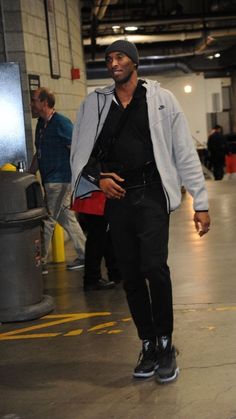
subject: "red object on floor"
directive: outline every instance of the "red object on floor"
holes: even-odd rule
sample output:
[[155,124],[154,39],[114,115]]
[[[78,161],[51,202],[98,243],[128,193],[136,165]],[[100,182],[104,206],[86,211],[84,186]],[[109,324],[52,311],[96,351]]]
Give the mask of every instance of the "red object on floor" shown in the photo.
[[229,154],[231,155],[226,155],[225,161],[226,163],[226,173],[236,173],[236,154]]

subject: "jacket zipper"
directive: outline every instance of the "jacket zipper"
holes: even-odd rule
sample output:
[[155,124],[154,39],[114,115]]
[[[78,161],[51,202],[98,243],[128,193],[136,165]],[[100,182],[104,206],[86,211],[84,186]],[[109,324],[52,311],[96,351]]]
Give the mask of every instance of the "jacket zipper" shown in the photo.
[[170,210],[170,201],[168,193],[166,189],[163,184],[163,181],[162,183],[162,187],[166,198],[167,206],[167,212],[169,215],[171,211]]

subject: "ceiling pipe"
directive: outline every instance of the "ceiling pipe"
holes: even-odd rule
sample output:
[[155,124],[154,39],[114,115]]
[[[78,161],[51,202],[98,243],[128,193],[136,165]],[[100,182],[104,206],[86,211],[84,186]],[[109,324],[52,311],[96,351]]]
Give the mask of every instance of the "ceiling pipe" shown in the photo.
[[206,36],[196,45],[194,50],[195,54],[201,54],[215,42],[215,38],[211,36]]
[[[144,26],[159,26],[175,24],[203,24],[203,16],[194,16],[196,17],[174,18],[152,19],[143,21],[127,20],[123,19],[123,21],[115,19],[114,20],[110,19],[109,21],[104,20],[100,25],[100,29],[103,30],[110,28],[115,25],[118,25],[122,27],[127,26],[139,26],[137,27]],[[204,18],[204,21],[206,24],[210,22],[232,20],[236,19],[236,14],[230,14],[232,15],[210,16],[206,15]],[[90,29],[91,22],[83,23],[83,29],[88,30]]]
[[[98,36],[96,40],[98,45],[102,46],[109,45],[113,42],[120,39],[125,39],[131,42],[139,44],[142,43],[167,42],[168,41],[183,41],[187,40],[196,39],[203,37],[203,31],[195,31],[193,32],[185,32],[169,34],[146,35],[137,35],[133,34],[127,35],[110,35],[102,37]],[[91,39],[87,38],[83,40],[83,45],[87,46],[91,44]]]
[[[103,0],[97,1],[95,0],[96,7],[95,5],[93,8],[93,13],[97,18],[98,20],[102,20],[106,13],[107,9],[111,2],[111,0]],[[116,4],[117,4],[118,0],[113,0],[113,5]]]
[[144,75],[146,76],[150,75],[154,75],[158,73],[161,73],[169,71],[181,70],[183,73],[188,74],[193,72],[191,68],[186,64],[179,61],[174,61],[176,62],[168,62],[170,63],[164,62],[152,63],[139,66],[139,67],[138,71],[140,76]]
[[101,3],[100,8],[98,12],[97,16],[99,20],[103,19],[103,18],[110,3],[110,0],[103,0]]
[[97,17],[100,7],[100,5],[102,1],[103,0],[98,0],[94,2],[96,3],[95,4],[92,9],[92,15],[96,16]]
[[[200,31],[186,32],[175,33],[169,34],[145,35],[138,35],[134,34],[124,35],[110,35],[102,37],[98,36],[96,39],[97,44],[102,46],[109,45],[113,42],[119,39],[125,39],[131,42],[139,44],[145,43],[163,42],[176,41],[182,41],[201,38],[205,38],[205,32],[201,30]],[[207,30],[207,37],[209,38],[230,37],[234,37],[236,34],[236,28],[230,28],[226,29]],[[83,40],[83,44],[88,47],[91,43],[91,39],[87,38]]]
[[[162,62],[159,60],[150,59],[152,60],[145,59],[145,60],[140,59],[138,70],[139,76],[146,75],[144,76],[150,75],[154,75],[158,73],[177,70],[181,70],[183,73],[188,74],[193,72],[191,68],[186,64],[180,61],[170,62]],[[98,79],[108,79],[108,74],[107,69],[104,62],[88,62],[86,66],[87,79],[91,80]]]

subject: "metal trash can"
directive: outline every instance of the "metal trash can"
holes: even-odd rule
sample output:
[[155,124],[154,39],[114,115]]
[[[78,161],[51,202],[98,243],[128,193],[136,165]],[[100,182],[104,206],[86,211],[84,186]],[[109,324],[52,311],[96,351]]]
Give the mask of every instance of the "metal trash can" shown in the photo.
[[41,265],[41,250],[40,227],[42,219],[47,216],[47,212],[45,208],[40,185],[35,176],[27,173],[13,172],[3,172],[0,172],[0,283],[0,322],[10,322],[30,320],[38,318],[48,313],[54,309],[54,302],[51,296],[43,295],[43,281]]

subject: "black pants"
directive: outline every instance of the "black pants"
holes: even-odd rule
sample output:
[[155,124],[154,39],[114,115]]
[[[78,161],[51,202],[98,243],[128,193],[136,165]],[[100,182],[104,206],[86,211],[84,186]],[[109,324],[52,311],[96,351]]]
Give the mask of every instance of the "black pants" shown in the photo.
[[214,176],[215,180],[222,180],[224,176],[225,157],[223,153],[222,155],[222,152],[214,152],[216,153],[211,153],[211,163]]
[[140,339],[149,339],[156,336],[171,335],[173,330],[173,320],[172,289],[169,268],[167,264],[169,227],[169,216],[167,212],[166,201],[161,184],[147,185],[136,189],[128,190],[124,199],[120,200],[108,200],[106,206],[106,215],[109,221],[115,252],[123,280],[129,306],[133,319],[137,328]]
[[213,164],[213,169],[214,179],[217,180],[222,180],[224,176],[224,168],[223,164],[215,162]]
[[92,284],[97,282],[101,277],[101,265],[102,259],[104,256],[108,276],[109,280],[113,280],[118,281],[120,277],[120,273],[119,273],[111,239],[110,231],[107,231],[108,223],[104,216],[86,214],[83,218],[85,224],[85,228],[87,232],[87,237],[85,247],[85,259],[84,280],[84,284]]

